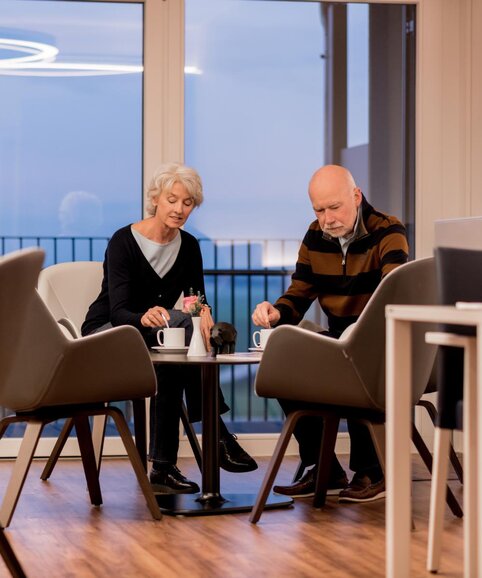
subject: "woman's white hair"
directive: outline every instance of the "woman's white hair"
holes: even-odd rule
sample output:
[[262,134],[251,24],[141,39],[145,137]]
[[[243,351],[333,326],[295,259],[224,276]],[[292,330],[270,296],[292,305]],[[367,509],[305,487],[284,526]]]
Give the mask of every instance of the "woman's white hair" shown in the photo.
[[158,198],[161,193],[171,191],[175,183],[179,183],[183,185],[190,196],[192,197],[195,207],[199,206],[203,201],[202,181],[197,171],[180,163],[167,163],[158,167],[150,181],[146,191],[146,211],[150,216],[154,215],[156,209],[152,201]]

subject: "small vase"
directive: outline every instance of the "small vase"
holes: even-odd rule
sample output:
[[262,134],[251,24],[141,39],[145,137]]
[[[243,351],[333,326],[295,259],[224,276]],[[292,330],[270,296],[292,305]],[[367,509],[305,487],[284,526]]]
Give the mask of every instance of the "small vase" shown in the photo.
[[193,332],[188,351],[186,356],[206,356],[207,352],[204,343],[200,327],[201,321],[201,317],[192,317],[193,328]]

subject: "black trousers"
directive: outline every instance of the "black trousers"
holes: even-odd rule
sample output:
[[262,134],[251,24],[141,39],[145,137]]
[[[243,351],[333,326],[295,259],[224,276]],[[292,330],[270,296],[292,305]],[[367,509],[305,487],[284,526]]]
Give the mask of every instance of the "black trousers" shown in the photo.
[[[355,421],[347,420],[348,429],[350,437],[350,459],[349,466],[351,470],[361,475],[366,474],[374,480],[381,477],[382,472],[370,434],[367,427]],[[323,418],[305,416],[299,419],[295,427],[294,433],[299,445],[300,458],[304,466],[307,467],[317,463],[321,447],[321,442],[323,430]],[[317,404],[279,399],[279,402],[286,416],[296,410],[315,409]],[[344,471],[336,456],[333,456],[331,475],[332,479],[339,479]]]

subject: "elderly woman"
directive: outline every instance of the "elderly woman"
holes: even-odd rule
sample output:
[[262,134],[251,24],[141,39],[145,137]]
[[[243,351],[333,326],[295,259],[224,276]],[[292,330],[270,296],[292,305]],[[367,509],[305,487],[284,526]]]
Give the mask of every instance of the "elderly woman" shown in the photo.
[[[157,331],[168,322],[170,327],[185,327],[188,341],[192,334],[191,315],[173,309],[181,293],[205,294],[201,252],[197,240],[181,228],[186,222],[194,208],[203,203],[202,182],[196,171],[181,164],[168,164],[160,167],[154,175],[147,189],[147,211],[150,217],[119,229],[112,237],[105,253],[104,276],[100,294],[89,309],[81,333],[86,335],[112,327],[127,324],[136,327],[149,345],[155,343]],[[190,421],[199,421],[201,417],[200,390],[200,371],[198,367],[158,365],[156,369],[158,384],[158,391],[150,406],[150,442],[149,457],[152,462],[150,480],[154,490],[160,493],[194,493],[200,490],[196,483],[185,478],[176,466],[179,443],[179,424],[183,394],[185,390]],[[225,470],[238,472],[255,470],[258,465],[239,445],[220,417],[220,464]],[[201,328],[205,342],[209,343],[209,333],[213,323],[209,307],[205,305],[201,313]],[[221,413],[229,410],[222,398]]]

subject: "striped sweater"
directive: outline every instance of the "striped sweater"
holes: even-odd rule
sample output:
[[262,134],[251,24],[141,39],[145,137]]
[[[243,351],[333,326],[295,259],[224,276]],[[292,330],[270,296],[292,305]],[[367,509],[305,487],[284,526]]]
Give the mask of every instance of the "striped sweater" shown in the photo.
[[329,329],[334,336],[339,336],[347,326],[355,322],[383,277],[397,266],[406,262],[408,258],[408,246],[405,228],[398,219],[375,210],[363,197],[361,208],[361,217],[355,239],[350,243],[345,258],[343,254],[339,240],[330,236],[322,231],[317,220],[311,224],[300,247],[296,269],[292,276],[291,284],[284,295],[279,298],[274,305],[282,314],[278,325],[298,323],[316,298],[328,319]]

